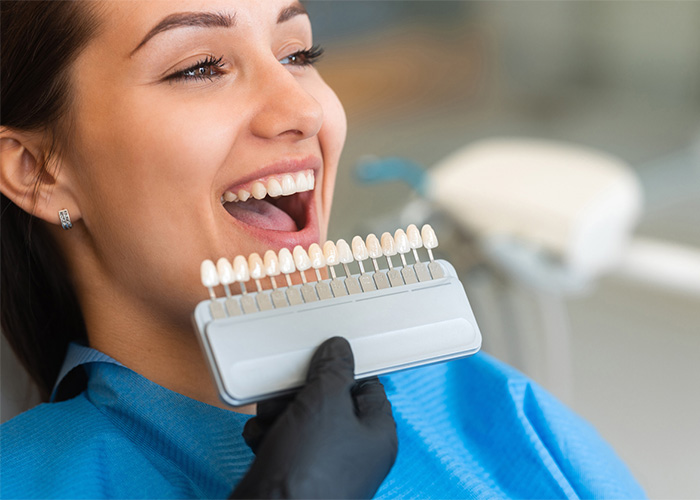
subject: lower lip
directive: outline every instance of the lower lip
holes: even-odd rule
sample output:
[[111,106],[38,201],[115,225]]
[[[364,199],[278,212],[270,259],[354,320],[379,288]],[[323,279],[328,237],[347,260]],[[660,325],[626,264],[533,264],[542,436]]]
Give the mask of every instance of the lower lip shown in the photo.
[[313,243],[319,243],[320,231],[319,222],[316,209],[316,199],[314,190],[306,207],[306,224],[301,230],[292,232],[269,230],[246,224],[234,218],[224,209],[227,217],[254,239],[261,242],[267,246],[266,250],[270,249],[276,251],[282,248],[286,248],[291,249],[300,244],[305,250]]

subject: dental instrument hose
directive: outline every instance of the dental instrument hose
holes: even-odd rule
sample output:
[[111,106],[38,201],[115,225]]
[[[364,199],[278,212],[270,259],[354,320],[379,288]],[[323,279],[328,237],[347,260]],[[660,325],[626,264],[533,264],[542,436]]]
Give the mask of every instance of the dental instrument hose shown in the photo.
[[247,422],[243,432],[244,439],[256,455],[250,469],[233,491],[230,498],[372,498],[393,465],[398,451],[398,440],[391,408],[383,387],[377,378],[366,379],[359,382],[354,381],[354,357],[348,341],[340,336],[325,341],[316,351],[309,366],[306,385],[293,397],[279,398],[258,404],[258,415]]

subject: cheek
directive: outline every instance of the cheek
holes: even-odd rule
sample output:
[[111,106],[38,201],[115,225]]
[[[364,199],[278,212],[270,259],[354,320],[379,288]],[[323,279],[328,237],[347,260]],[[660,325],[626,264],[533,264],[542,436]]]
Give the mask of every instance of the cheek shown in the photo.
[[316,97],[323,109],[324,115],[324,122],[319,134],[319,139],[324,159],[324,188],[323,209],[325,214],[329,215],[331,207],[336,176],[340,157],[345,141],[347,129],[346,116],[342,105],[334,92],[322,81],[322,87]]
[[182,282],[182,270],[208,256],[217,234],[212,208],[214,179],[229,153],[239,126],[220,106],[191,105],[185,101],[176,106],[146,96],[132,95],[127,99],[117,100],[120,104],[96,113],[84,112],[79,128],[81,163],[85,174],[80,180],[83,217],[101,260],[106,263],[110,275],[122,280],[143,280],[148,278],[148,271],[137,275],[122,267],[153,270],[152,275],[172,286],[179,286]]

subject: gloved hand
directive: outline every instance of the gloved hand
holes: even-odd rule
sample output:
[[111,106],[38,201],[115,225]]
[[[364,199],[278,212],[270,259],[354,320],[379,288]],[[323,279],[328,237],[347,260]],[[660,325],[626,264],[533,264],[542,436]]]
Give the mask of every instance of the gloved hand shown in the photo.
[[248,472],[233,491],[232,498],[372,498],[395,462],[398,445],[395,422],[382,385],[376,377],[355,383],[354,377],[354,359],[349,343],[344,338],[334,337],[321,344],[311,360],[306,384],[295,396],[259,403],[258,415],[247,422],[242,435],[257,456]]

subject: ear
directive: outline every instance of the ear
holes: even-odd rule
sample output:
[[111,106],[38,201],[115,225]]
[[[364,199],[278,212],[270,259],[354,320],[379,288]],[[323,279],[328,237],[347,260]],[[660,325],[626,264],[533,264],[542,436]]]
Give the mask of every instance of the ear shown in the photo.
[[45,160],[46,156],[42,134],[19,132],[4,128],[0,128],[0,191],[19,207],[26,212],[55,225],[61,225],[58,212],[63,209],[68,209],[72,222],[79,220],[81,215],[67,173],[62,171],[60,161],[55,158],[50,159],[51,164],[47,165]]

